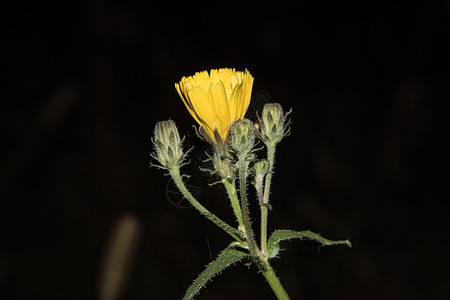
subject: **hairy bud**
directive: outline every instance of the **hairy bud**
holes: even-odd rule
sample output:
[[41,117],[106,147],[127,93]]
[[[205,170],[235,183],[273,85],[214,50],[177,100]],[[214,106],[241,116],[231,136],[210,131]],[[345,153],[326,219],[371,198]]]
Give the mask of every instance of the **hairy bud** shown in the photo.
[[285,115],[282,108],[280,104],[276,103],[267,103],[263,109],[262,116],[258,116],[259,126],[259,134],[261,139],[267,144],[275,144],[279,143],[286,134],[286,118],[287,114]]
[[160,163],[162,168],[169,169],[172,167],[179,167],[183,161],[185,156],[182,150],[182,141],[180,138],[177,128],[175,124],[171,119],[166,121],[158,122],[155,127],[154,134],[152,141],[154,146],[155,152],[152,156],[154,158]]
[[254,162],[252,170],[257,181],[260,180],[262,181],[267,172],[268,168],[267,160],[263,159]]
[[232,148],[240,154],[243,153],[249,153],[253,148],[255,139],[254,126],[250,120],[246,119],[241,119],[243,120],[238,120],[233,123],[231,129],[231,144]]

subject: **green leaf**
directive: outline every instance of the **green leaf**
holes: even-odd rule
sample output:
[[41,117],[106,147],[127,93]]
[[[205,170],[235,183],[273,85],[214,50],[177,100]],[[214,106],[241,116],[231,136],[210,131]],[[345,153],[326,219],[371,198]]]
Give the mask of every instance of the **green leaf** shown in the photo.
[[238,262],[249,255],[248,254],[231,248],[227,248],[219,255],[215,261],[211,262],[203,272],[199,276],[188,289],[186,293],[183,298],[183,300],[192,299],[199,292],[201,288],[205,286],[208,281],[213,277],[229,266]]
[[277,256],[280,250],[279,242],[292,239],[297,238],[304,240],[311,240],[315,241],[319,243],[323,246],[342,245],[346,245],[350,247],[352,246],[349,240],[344,240],[334,241],[327,239],[316,233],[309,231],[310,230],[304,231],[298,231],[300,232],[289,230],[277,230],[272,233],[271,237],[269,238],[267,247],[268,251],[269,259]]

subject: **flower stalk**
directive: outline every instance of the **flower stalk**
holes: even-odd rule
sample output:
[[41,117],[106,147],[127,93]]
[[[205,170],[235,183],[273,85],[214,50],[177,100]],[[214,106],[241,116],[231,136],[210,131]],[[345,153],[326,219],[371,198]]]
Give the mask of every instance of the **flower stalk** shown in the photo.
[[261,219],[261,251],[263,255],[267,255],[267,235],[268,215],[270,191],[271,184],[274,164],[275,156],[275,144],[267,144],[267,154],[268,170],[265,179],[263,198],[262,204],[260,205]]
[[231,143],[233,150],[238,154],[239,176],[239,181],[240,185],[239,188],[242,213],[242,219],[247,239],[247,242],[251,255],[255,256],[260,252],[256,244],[251,226],[250,216],[247,199],[247,177],[250,153],[253,148],[255,136],[254,131],[254,126],[252,122],[246,119],[240,120],[233,123],[231,129]]
[[259,135],[261,139],[265,144],[267,148],[267,158],[268,168],[265,180],[263,198],[263,202],[260,206],[261,216],[261,251],[264,256],[267,255],[267,228],[268,210],[270,206],[269,201],[271,184],[275,158],[275,146],[289,133],[288,124],[286,120],[288,113],[284,114],[283,110],[280,104],[276,103],[269,103],[264,106],[262,116],[258,116],[259,126]]
[[235,186],[235,180],[231,180],[224,178],[223,177],[222,182],[226,190],[229,197],[230,201],[232,207],[238,223],[238,228],[243,228],[244,224],[243,221],[242,212],[237,193]]
[[170,174],[176,185],[185,198],[203,215],[215,224],[226,232],[237,241],[242,244],[246,244],[242,236],[241,232],[232,227],[212,213],[197,201],[192,195],[186,187],[182,180],[181,175],[178,167],[174,167],[169,170]]
[[240,189],[239,187],[241,202],[241,206],[243,214],[243,222],[250,253],[254,256],[256,256],[258,251],[251,226],[250,215],[248,207],[247,197],[246,190],[247,164],[248,166],[247,157],[241,154],[239,157],[239,175]]

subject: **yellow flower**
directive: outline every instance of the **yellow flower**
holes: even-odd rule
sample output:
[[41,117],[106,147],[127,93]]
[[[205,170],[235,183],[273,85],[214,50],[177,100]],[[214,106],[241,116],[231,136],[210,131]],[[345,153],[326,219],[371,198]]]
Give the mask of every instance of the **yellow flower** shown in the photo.
[[242,72],[227,68],[220,69],[212,69],[209,75],[207,71],[199,72],[192,76],[182,78],[179,84],[175,83],[175,87],[189,112],[193,117],[203,128],[208,137],[217,145],[223,144],[227,136],[231,124],[235,121],[244,117],[250,103],[252,87],[254,79],[248,71]]

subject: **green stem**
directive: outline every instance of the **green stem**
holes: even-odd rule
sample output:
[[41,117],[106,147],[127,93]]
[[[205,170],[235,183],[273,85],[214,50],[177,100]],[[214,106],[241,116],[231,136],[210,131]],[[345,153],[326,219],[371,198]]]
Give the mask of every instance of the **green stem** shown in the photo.
[[238,222],[239,227],[243,226],[242,212],[237,195],[236,189],[235,186],[235,180],[231,181],[223,177],[222,182],[224,185],[228,194],[230,201]]
[[267,147],[267,156],[268,168],[265,180],[264,192],[264,196],[263,203],[264,203],[268,204],[269,202],[270,191],[272,176],[274,164],[275,149],[275,145],[273,144],[268,144]]
[[264,258],[266,258],[268,254],[267,251],[267,223],[268,211],[268,207],[265,203],[260,206],[261,218],[261,235],[260,239],[261,247],[261,252]]
[[263,202],[260,206],[261,214],[261,251],[264,257],[267,255],[267,228],[268,210],[270,191],[272,176],[274,166],[275,148],[275,144],[269,143],[267,146],[267,156],[268,168],[265,180]]
[[277,298],[277,299],[282,300],[289,300],[289,295],[288,297],[287,293],[276,275],[270,264],[266,259],[265,262],[265,269],[260,268],[261,271],[263,275],[266,279],[273,291]]
[[244,239],[241,233],[237,230],[226,223],[220,219],[215,215],[208,210],[197,201],[188,190],[184,184],[181,177],[178,167],[172,167],[169,171],[175,183],[180,191],[187,200],[202,214],[211,221],[221,228],[231,236],[237,241],[242,244],[244,243]]
[[257,249],[252,230],[251,225],[248,206],[246,192],[247,163],[247,153],[240,153],[239,156],[239,171],[240,189],[239,187],[240,192],[242,215],[243,222],[245,230],[250,253],[255,256],[257,255]]

